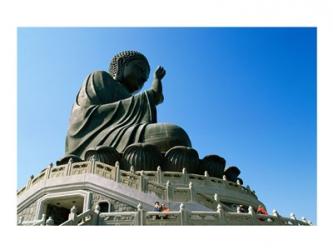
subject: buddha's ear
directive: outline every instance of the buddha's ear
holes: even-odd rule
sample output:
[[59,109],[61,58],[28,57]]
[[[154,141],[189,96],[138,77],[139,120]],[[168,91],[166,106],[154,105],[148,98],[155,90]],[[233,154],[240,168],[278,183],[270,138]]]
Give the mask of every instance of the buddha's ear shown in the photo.
[[116,79],[121,81],[123,77],[123,73],[125,64],[125,60],[123,58],[119,58],[118,63],[117,61],[118,67],[118,69],[116,73]]
[[123,77],[123,71],[122,67],[120,67],[117,72],[115,78],[116,79],[119,81],[122,81]]
[[122,66],[126,63],[125,62],[124,58],[119,58],[118,61],[118,66]]

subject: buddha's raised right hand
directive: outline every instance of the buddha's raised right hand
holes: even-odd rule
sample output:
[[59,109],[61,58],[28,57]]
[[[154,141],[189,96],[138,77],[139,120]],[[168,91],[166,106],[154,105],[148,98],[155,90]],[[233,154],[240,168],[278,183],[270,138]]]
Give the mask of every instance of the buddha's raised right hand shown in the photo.
[[158,67],[155,71],[154,77],[159,80],[162,80],[166,73],[165,69],[161,66],[158,66]]
[[162,80],[166,73],[165,69],[161,66],[157,66],[159,67],[155,70],[154,79],[152,85],[152,90],[153,90],[155,94],[155,98],[156,104],[159,104],[163,102],[164,98],[162,90],[162,84],[161,80]]

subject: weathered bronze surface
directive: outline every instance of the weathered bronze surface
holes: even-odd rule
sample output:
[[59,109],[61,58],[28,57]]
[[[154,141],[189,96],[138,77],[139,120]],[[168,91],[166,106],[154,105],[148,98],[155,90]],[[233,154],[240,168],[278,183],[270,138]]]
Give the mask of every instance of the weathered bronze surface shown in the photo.
[[109,72],[101,71],[97,71],[88,75],[83,84],[76,98],[71,114],[69,127],[66,139],[65,151],[66,155],[77,155],[83,159],[86,151],[103,145],[115,148],[118,152],[122,153],[126,147],[134,143],[146,143],[154,145],[162,152],[166,152],[169,149],[175,146],[191,146],[191,142],[188,136],[184,130],[176,125],[170,124],[157,123],[156,106],[163,102],[162,80],[166,73],[163,67],[159,66],[154,73],[154,78],[152,86],[149,90],[137,93],[141,89],[148,78],[150,71],[150,67],[148,61],[145,56],[138,52],[132,51],[125,51],[114,56],[110,65]]

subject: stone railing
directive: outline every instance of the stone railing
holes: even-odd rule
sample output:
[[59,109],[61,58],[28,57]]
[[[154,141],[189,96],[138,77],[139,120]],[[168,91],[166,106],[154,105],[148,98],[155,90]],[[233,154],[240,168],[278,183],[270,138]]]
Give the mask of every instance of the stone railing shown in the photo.
[[157,167],[157,171],[136,171],[136,174],[142,175],[151,182],[154,182],[160,184],[166,184],[167,182],[171,183],[176,186],[183,186],[181,185],[187,186],[191,183],[196,186],[210,185],[211,186],[220,187],[222,185],[229,189],[239,191],[244,192],[244,194],[252,195],[253,197],[257,198],[254,191],[248,186],[246,187],[242,186],[239,182],[235,183],[230,181],[227,181],[223,175],[222,178],[210,177],[207,171],[205,171],[204,175],[195,174],[187,173],[186,168],[183,168],[182,172],[161,171],[161,167]]
[[[281,216],[274,210],[272,215],[255,214],[251,206],[248,213],[231,212],[226,212],[219,203],[215,211],[192,211],[186,210],[184,204],[181,203],[178,211],[169,211],[168,213],[143,210],[140,203],[137,207],[137,211],[127,212],[116,212],[100,213],[100,207],[97,205],[94,210],[88,210],[77,216],[77,211],[75,207],[72,208],[67,221],[61,224],[61,226],[70,225],[142,225],[311,225],[311,222],[302,217],[302,220],[297,220],[294,214],[291,214],[290,218],[286,218]],[[48,222],[37,224],[38,223],[29,224],[27,221],[18,225],[44,225]]]
[[99,213],[99,210],[94,210],[90,209],[84,212],[79,215],[77,215],[77,208],[74,206],[73,206],[70,211],[70,213],[68,217],[68,220],[62,223],[60,226],[77,225],[81,226],[82,225],[97,225],[97,217]]
[[30,221],[24,221],[24,217],[19,217],[18,220],[17,225],[22,226],[42,226],[46,225],[47,226],[54,225],[54,221],[53,221],[52,217],[49,217],[46,221],[46,215],[44,214],[42,214],[42,218],[40,220]]
[[128,171],[121,170],[118,162],[112,166],[96,161],[92,157],[92,160],[84,162],[78,162],[74,163],[70,161],[67,164],[54,167],[50,165],[40,173],[36,177],[32,176],[25,187],[21,188],[17,193],[18,196],[30,189],[31,187],[49,179],[92,173],[125,185],[143,192],[153,192],[163,200],[181,202],[189,202],[198,199],[197,191],[204,192],[203,187],[208,188],[210,193],[224,192],[225,195],[229,193],[232,200],[235,204],[240,204],[245,200],[252,200],[252,205],[257,202],[257,197],[250,188],[246,188],[238,183],[230,182],[223,178],[210,177],[206,171],[204,175],[192,174],[187,173],[185,168],[180,172],[161,171],[159,166],[156,171],[134,171],[133,167]]
[[139,221],[139,213],[137,212],[113,212],[111,213],[101,213],[99,216],[98,225],[140,225],[138,219]]

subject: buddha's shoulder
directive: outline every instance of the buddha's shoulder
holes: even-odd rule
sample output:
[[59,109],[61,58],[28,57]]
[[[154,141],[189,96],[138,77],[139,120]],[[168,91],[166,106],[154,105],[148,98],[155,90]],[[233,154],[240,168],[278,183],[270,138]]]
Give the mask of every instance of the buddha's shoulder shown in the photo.
[[118,85],[118,81],[115,80],[108,72],[104,71],[95,71],[91,73],[86,77],[85,84],[102,85],[106,84],[109,85]]
[[95,71],[91,73],[90,73],[86,79],[85,84],[84,82],[85,87],[81,88],[85,91],[88,91],[89,96],[96,94],[102,95],[104,96],[106,95],[115,97],[116,96],[121,96],[121,98],[126,98],[130,96],[132,96],[131,95],[123,85],[112,77],[111,74],[105,71]]
[[105,72],[107,71],[98,70],[96,71],[94,71],[88,75],[91,76],[100,76],[108,78],[112,78],[110,79],[114,80],[110,74],[111,73]]

